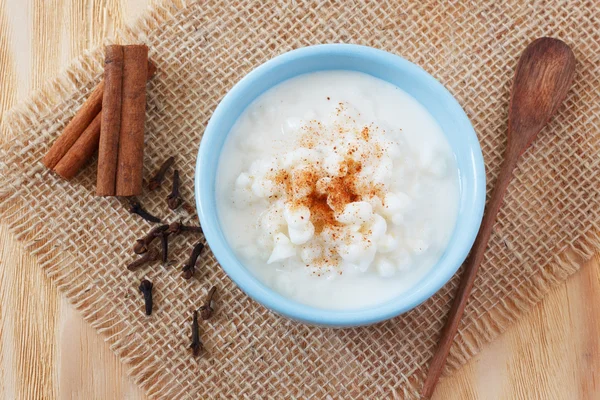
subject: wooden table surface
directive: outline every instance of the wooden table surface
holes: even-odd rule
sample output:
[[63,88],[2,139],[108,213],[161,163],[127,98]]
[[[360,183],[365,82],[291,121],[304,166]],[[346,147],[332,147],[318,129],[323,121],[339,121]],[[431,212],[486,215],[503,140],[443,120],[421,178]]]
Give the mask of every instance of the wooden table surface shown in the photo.
[[[0,399],[90,399],[145,398],[144,393],[127,377],[125,369],[102,340],[57,290],[30,256],[23,250],[0,221]],[[435,395],[437,399],[600,399],[600,256],[587,265],[567,282],[554,290],[536,307],[453,376],[442,381]],[[151,0],[0,0],[0,115],[15,104],[24,100],[45,81],[61,71],[72,58],[101,43],[102,39],[125,24],[131,22],[145,10]]]

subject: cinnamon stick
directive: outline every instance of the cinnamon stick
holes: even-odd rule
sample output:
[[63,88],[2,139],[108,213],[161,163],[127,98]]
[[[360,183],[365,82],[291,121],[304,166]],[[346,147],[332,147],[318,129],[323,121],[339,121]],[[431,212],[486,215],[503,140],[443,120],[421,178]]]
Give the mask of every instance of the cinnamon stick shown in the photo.
[[53,169],[78,139],[98,114],[102,107],[102,100],[104,89],[104,82],[101,82],[93,91],[89,97],[65,128],[62,134],[54,143],[48,152],[42,160],[43,164],[49,169]]
[[105,86],[103,100],[101,133],[99,143],[99,152],[98,161],[96,194],[102,196],[114,196],[116,193],[116,181],[119,139],[121,126],[122,100],[122,94],[124,55],[124,46],[118,45],[110,45],[106,47],[104,79]]
[[[79,110],[53,145],[42,161],[47,167],[53,169],[62,177],[66,179],[70,179],[75,176],[80,169],[85,165],[87,160],[92,157],[98,148],[98,135],[100,134],[101,118],[98,121],[98,125],[96,125],[88,132],[95,120],[97,116],[102,114],[103,93],[105,85],[103,80],[93,91],[89,98]],[[150,61],[148,63],[148,80],[152,77],[156,71],[155,65]],[[89,124],[87,121],[93,113],[94,114],[91,118]]]
[[121,196],[132,196],[141,194],[142,190],[145,108],[146,104],[146,78],[148,71],[148,47],[143,45],[124,46],[121,121],[119,143],[117,172],[116,177],[116,195]]
[[73,178],[85,165],[93,156],[98,148],[101,129],[101,120],[102,112],[100,112],[68,151],[62,158],[55,167],[54,171],[66,180]]

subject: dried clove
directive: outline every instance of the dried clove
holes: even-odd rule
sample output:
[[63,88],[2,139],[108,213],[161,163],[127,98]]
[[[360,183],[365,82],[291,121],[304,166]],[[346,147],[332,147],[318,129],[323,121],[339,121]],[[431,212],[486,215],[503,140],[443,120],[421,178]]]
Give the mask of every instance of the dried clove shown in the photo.
[[187,263],[183,266],[182,271],[182,275],[184,279],[189,280],[194,275],[196,262],[204,247],[203,242],[198,242],[194,247]]
[[163,181],[167,171],[174,162],[175,158],[170,156],[161,166],[155,174],[149,181],[148,188],[152,191],[156,189],[160,186]]
[[145,305],[145,311],[146,315],[151,315],[153,306],[152,293],[153,284],[149,281],[145,279],[140,282],[139,290],[143,293],[144,297]]
[[161,234],[169,229],[169,225],[162,225],[152,229],[148,234],[141,238],[136,240],[136,242],[133,247],[133,251],[137,254],[141,254],[147,252],[151,243],[157,238],[161,236]]
[[180,187],[179,170],[175,169],[173,176],[172,192],[168,196],[167,200],[168,206],[171,210],[176,210],[183,202],[182,198],[179,191]]
[[191,348],[195,358],[199,355],[203,348],[202,342],[200,341],[199,328],[198,318],[198,314],[196,310],[193,311],[192,332],[192,340],[190,348]]
[[216,291],[216,286],[213,286],[210,290],[207,296],[207,300],[206,300],[205,304],[200,307],[200,312],[202,320],[206,320],[210,319],[214,311],[213,307],[212,306],[212,300],[214,295]]
[[161,241],[162,255],[162,263],[166,263],[168,259],[168,241],[170,233],[167,231],[163,231],[159,236]]
[[169,233],[176,235],[182,232],[197,232],[201,233],[203,232],[201,227],[199,226],[188,226],[183,224],[179,222],[174,222],[170,224],[168,229]]
[[195,207],[187,202],[184,202],[182,206],[186,213],[187,213],[191,216],[195,216],[196,215],[196,211]]
[[148,251],[148,252],[144,254],[136,260],[129,264],[127,267],[128,270],[133,271],[148,263],[149,263],[158,259],[159,255],[157,250],[153,248]]
[[134,199],[130,199],[129,202],[129,212],[133,214],[137,214],[145,220],[151,222],[158,223],[162,221],[157,217],[151,214],[143,208],[141,204],[138,201]]

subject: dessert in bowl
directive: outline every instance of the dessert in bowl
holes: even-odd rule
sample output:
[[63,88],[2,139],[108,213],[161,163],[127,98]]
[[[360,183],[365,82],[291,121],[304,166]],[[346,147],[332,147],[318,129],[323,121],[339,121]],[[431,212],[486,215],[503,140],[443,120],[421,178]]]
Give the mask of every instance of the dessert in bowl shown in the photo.
[[337,327],[369,324],[398,315],[423,302],[451,278],[465,258],[473,242],[481,220],[485,196],[484,166],[477,138],[463,110],[442,85],[418,67],[397,56],[376,49],[351,45],[321,45],[295,50],[275,58],[248,74],[226,95],[211,118],[200,147],[196,173],[196,198],[201,222],[211,249],[232,280],[251,297],[278,313],[303,322]]

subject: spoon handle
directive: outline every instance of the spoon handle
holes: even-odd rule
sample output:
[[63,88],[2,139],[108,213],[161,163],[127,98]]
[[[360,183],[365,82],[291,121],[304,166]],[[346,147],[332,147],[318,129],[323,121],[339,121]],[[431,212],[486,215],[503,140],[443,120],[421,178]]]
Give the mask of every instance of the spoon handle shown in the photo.
[[512,173],[517,158],[507,157],[504,161],[491,196],[478,234],[464,267],[463,275],[445,326],[437,348],[431,361],[429,369],[422,391],[422,397],[430,398],[444,367],[445,363],[467,303],[469,295],[472,289],[479,266],[482,260],[499,210],[502,204],[504,195],[512,177]]

